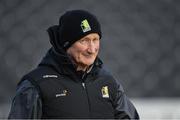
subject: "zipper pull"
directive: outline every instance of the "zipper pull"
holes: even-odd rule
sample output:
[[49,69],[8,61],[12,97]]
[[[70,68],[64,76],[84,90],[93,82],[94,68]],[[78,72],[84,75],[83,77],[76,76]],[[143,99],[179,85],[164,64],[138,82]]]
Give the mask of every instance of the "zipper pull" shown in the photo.
[[82,85],[85,89],[85,84],[86,83],[82,82]]

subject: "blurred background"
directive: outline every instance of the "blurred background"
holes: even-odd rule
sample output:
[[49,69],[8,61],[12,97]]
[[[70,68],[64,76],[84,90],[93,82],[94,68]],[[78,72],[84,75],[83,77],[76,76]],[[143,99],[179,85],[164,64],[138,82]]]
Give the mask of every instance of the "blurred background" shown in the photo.
[[114,75],[123,85],[127,95],[130,97],[137,108],[142,119],[180,119],[180,0],[0,0],[0,74],[1,78],[0,83],[0,118],[6,118],[9,112],[11,102],[15,94],[16,85],[22,76],[26,73],[35,68],[50,47],[49,38],[46,31],[47,28],[52,25],[58,24],[59,17],[67,10],[78,9],[84,9],[89,11],[97,16],[102,26],[103,36],[102,38],[100,56],[106,66],[111,70]]

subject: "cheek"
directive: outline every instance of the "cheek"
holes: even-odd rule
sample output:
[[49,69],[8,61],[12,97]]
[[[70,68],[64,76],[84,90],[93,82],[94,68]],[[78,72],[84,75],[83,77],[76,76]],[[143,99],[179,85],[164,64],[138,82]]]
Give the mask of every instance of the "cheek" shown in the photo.
[[79,49],[75,51],[74,57],[76,61],[76,62],[80,62],[83,56],[83,51]]
[[100,47],[100,43],[99,42],[95,44],[97,45],[95,46],[98,51]]
[[96,48],[98,52],[100,47],[100,46],[98,45]]
[[98,54],[100,46],[98,44],[95,48],[96,50],[96,54]]

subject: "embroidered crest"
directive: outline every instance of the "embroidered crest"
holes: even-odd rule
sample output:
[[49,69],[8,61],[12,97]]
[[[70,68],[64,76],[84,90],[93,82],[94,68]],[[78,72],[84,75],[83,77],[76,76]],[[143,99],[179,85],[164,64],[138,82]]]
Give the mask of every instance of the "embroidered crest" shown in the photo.
[[108,86],[103,86],[105,87],[102,87],[101,91],[103,99],[104,98],[109,98],[109,93]]
[[81,23],[81,27],[83,32],[87,32],[91,30],[91,28],[87,20],[88,19],[83,20]]

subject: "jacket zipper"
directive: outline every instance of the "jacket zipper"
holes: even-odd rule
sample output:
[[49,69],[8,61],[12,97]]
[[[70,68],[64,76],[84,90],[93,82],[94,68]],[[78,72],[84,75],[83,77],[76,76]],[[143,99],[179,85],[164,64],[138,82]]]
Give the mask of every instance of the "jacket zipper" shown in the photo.
[[82,88],[83,87],[86,93],[88,102],[89,113],[89,117],[91,117],[91,106],[89,97],[88,92],[86,87],[85,78],[86,80],[85,76],[86,72],[82,77],[82,82],[83,80],[82,84]]
[[85,90],[85,84],[86,83],[82,82],[82,85]]

